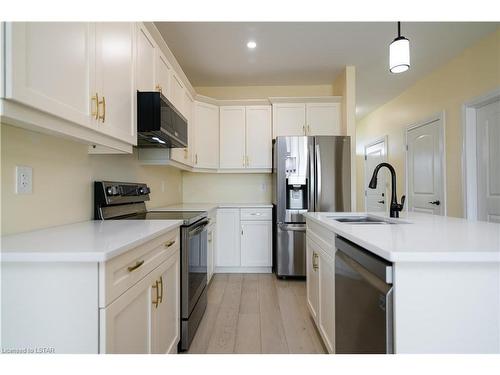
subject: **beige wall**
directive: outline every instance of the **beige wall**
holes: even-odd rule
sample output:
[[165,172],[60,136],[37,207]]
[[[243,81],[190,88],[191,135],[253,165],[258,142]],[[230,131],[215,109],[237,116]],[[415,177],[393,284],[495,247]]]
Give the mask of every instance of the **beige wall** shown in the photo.
[[191,203],[207,202],[238,203],[271,203],[271,174],[229,174],[199,173],[183,172],[183,201]]
[[291,96],[324,96],[333,95],[332,85],[293,85],[289,86],[238,86],[216,87],[195,87],[195,89],[198,94],[222,100],[227,99],[264,99],[270,97]]
[[398,184],[397,188],[399,197],[404,191],[404,130],[407,126],[424,120],[441,111],[445,112],[446,170],[448,215],[459,217],[463,216],[461,160],[462,154],[462,105],[471,99],[489,92],[500,86],[500,28],[497,31],[465,50],[460,54],[419,81],[400,95],[369,114],[357,123],[357,166],[358,186],[357,184],[358,210],[364,210],[364,196],[363,187],[364,175],[363,148],[365,144],[383,135],[388,135],[388,160],[396,169],[398,177]]
[[[143,166],[138,163],[136,155],[87,155],[88,145],[1,124],[1,200],[2,234],[6,234],[87,220],[91,219],[93,214],[93,180],[135,181],[147,183],[152,189],[152,200],[148,203],[148,207],[155,207],[182,202],[182,179],[180,171],[171,167]],[[15,195],[15,165],[26,165],[33,167],[33,195]]]

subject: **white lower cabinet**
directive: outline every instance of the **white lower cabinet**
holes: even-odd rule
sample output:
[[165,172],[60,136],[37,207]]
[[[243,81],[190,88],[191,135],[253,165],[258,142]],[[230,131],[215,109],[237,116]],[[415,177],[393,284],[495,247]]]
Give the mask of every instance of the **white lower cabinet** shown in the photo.
[[216,257],[216,267],[239,267],[241,259],[240,256],[240,209],[236,208],[231,208],[227,209],[218,209],[217,214],[217,231],[218,237]]
[[335,353],[335,286],[334,282],[335,270],[334,255],[329,253],[333,250],[325,250],[314,241],[308,238],[306,252],[306,278],[307,304],[311,315],[319,331],[325,345],[329,353]]
[[272,247],[272,225],[267,221],[241,221],[241,267],[272,267],[272,255],[270,250]]
[[335,331],[335,288],[334,279],[335,273],[334,258],[328,255],[320,248],[319,255],[319,308],[319,322],[318,326],[320,333],[327,348],[330,353],[334,353]]
[[176,353],[180,335],[180,254],[179,229],[175,229],[104,262],[73,261],[69,262],[9,262],[2,265],[2,345],[6,348],[52,348],[56,354],[65,353],[81,354],[116,353],[142,354],[147,353]]
[[259,273],[271,272],[272,262],[272,208],[223,208],[218,210],[217,215],[217,234],[215,268],[215,272],[261,272]]

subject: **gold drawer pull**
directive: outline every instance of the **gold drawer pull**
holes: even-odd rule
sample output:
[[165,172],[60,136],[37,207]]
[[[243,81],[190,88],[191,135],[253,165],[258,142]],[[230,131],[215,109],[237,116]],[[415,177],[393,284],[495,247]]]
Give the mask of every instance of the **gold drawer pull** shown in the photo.
[[144,260],[140,260],[142,261],[135,262],[137,263],[133,266],[128,267],[128,271],[131,272],[137,269],[143,265],[144,264]]
[[319,267],[318,262],[317,264],[318,255],[317,253],[313,253],[313,270],[316,271]]
[[159,286],[157,290],[158,290],[158,294],[159,294],[157,299],[158,303],[162,303],[163,301],[163,280],[161,275],[160,277]]
[[[102,124],[103,123],[105,122],[106,114],[106,103],[105,98],[103,95],[102,100],[98,101],[98,119],[102,120]],[[99,114],[99,105],[102,105],[102,114]]]
[[[91,97],[91,101],[94,102],[95,102],[95,106],[93,104],[92,106],[91,116],[95,118],[95,120],[98,120],[99,116],[99,100],[97,92],[95,95]],[[95,111],[94,109],[95,108]]]
[[176,241],[174,240],[170,240],[172,241],[168,241],[167,244],[166,242],[164,246],[167,248],[170,247],[175,244]]
[[152,304],[156,307],[154,308],[158,308],[159,302],[159,291],[158,293],[159,287],[159,283],[156,279],[155,283],[156,284],[151,287],[156,290],[156,301],[152,301]]

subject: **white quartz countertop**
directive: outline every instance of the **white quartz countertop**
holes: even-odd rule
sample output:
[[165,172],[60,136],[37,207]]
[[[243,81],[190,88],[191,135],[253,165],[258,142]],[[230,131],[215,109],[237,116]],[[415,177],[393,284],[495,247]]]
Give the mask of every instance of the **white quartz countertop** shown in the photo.
[[[400,219],[389,219],[397,222],[405,222],[405,224],[384,225],[378,224],[361,224],[343,223],[335,221],[335,217],[350,216],[362,216],[366,213],[306,213],[306,220],[315,222],[387,260],[394,262],[500,262],[500,224],[475,221],[469,221],[464,219],[417,213],[402,213]],[[367,215],[388,218],[388,214],[374,213]]]
[[99,262],[106,261],[172,230],[182,225],[182,220],[109,220],[107,221],[89,221],[44,229],[23,233],[5,236],[1,237],[1,258],[3,262]]
[[272,204],[268,203],[205,203],[183,203],[157,208],[151,208],[150,211],[211,211],[218,208],[272,208]]

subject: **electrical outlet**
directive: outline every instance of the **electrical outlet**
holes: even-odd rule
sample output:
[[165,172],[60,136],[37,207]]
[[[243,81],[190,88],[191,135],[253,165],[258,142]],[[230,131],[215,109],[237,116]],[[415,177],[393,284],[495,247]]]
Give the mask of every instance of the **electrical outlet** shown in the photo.
[[16,194],[32,194],[33,172],[32,167],[26,166],[16,166]]

